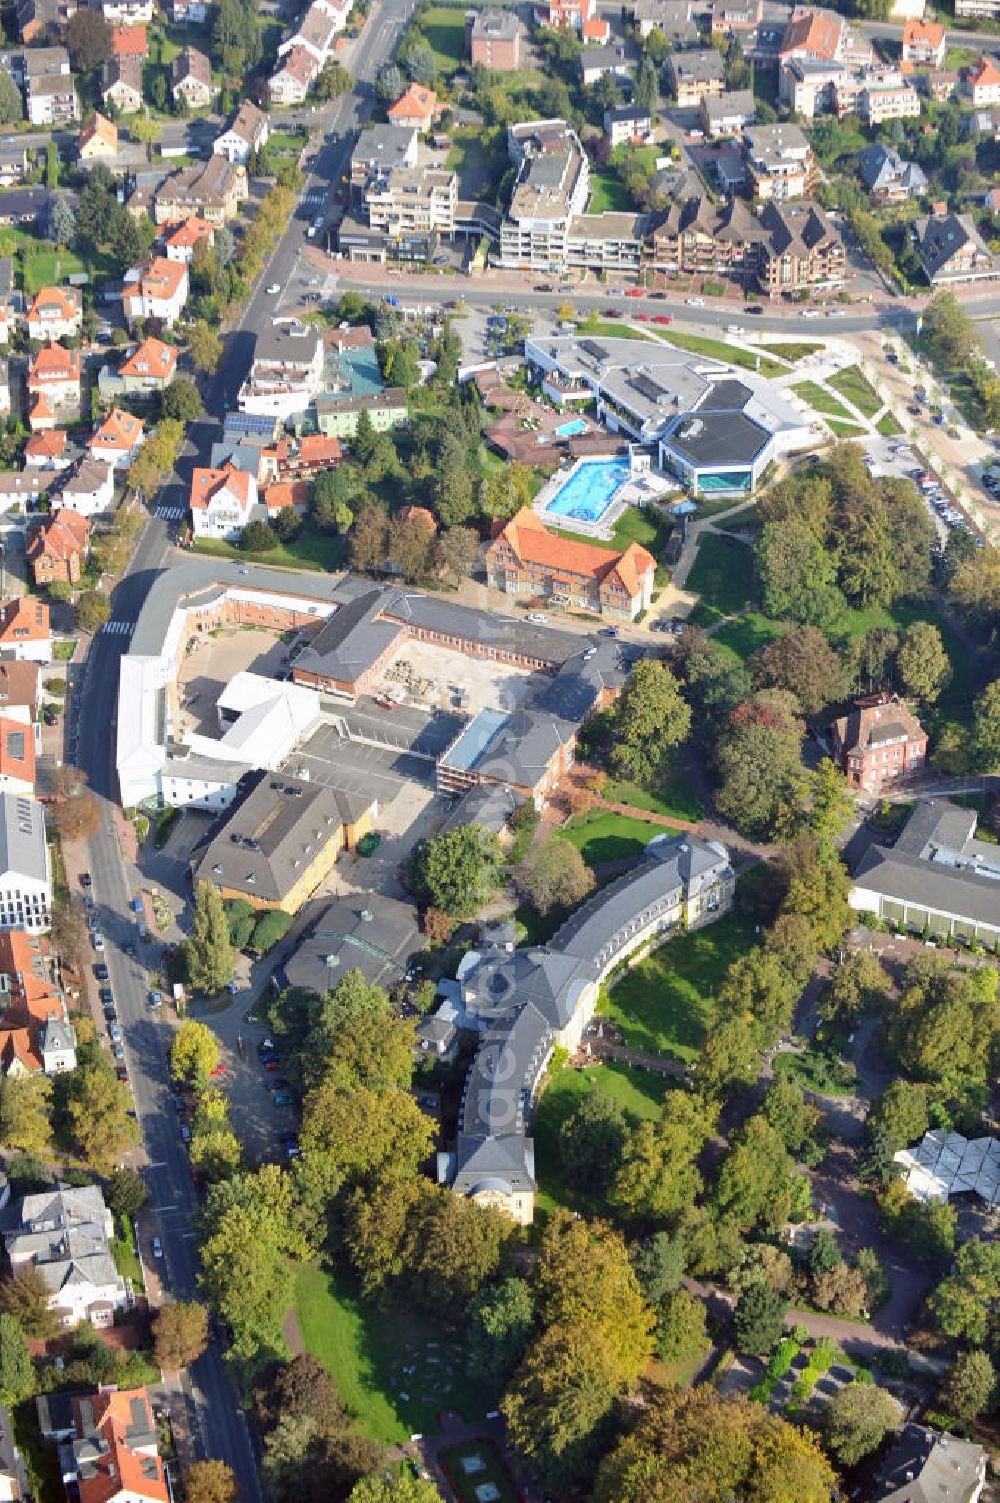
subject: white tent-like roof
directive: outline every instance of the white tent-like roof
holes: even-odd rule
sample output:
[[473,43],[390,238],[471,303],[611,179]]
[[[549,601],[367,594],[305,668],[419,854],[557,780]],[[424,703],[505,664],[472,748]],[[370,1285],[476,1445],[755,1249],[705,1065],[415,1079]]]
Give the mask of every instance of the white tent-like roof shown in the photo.
[[902,1150],[894,1155],[894,1161],[902,1166],[907,1187],[916,1199],[922,1202],[934,1200],[945,1201],[953,1194],[974,1193],[992,1205],[1000,1204],[1000,1139],[985,1137],[970,1140],[956,1132],[929,1131],[915,1148]]

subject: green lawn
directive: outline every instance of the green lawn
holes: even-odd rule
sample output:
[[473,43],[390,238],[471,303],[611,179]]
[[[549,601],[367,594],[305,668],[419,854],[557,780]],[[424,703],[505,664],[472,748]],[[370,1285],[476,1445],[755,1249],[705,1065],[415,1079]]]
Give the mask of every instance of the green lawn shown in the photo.
[[829,385],[846,398],[867,418],[873,418],[884,404],[858,367],[848,367],[829,378]]
[[306,524],[295,541],[257,553],[245,552],[236,545],[215,539],[199,539],[193,546],[193,552],[212,556],[284,567],[318,570],[329,570],[339,567],[345,556],[347,544],[346,538],[336,534],[317,531]]
[[312,1263],[299,1269],[296,1281],[295,1307],[305,1348],[322,1362],[336,1383],[339,1396],[366,1434],[387,1445],[403,1444],[413,1432],[435,1433],[441,1410],[457,1408],[471,1422],[479,1419],[496,1404],[497,1392],[465,1376],[460,1342],[437,1325],[426,1321],[411,1307],[385,1307],[363,1300],[346,1276]]
[[144,1287],[141,1264],[137,1252],[132,1225],[127,1219],[116,1216],[115,1221],[116,1234],[111,1243],[111,1249],[117,1272],[124,1278],[131,1280],[137,1292],[141,1292]]
[[547,1211],[560,1204],[581,1212],[598,1213],[603,1209],[593,1198],[568,1184],[563,1174],[559,1144],[559,1130],[585,1095],[597,1092],[610,1096],[636,1121],[656,1119],[668,1090],[674,1085],[670,1078],[635,1068],[621,1061],[610,1061],[581,1070],[564,1067],[547,1080],[535,1112],[533,1124],[539,1187],[538,1207]]
[[614,174],[597,171],[590,175],[591,196],[588,209],[588,213],[619,212],[628,212],[631,206],[629,196],[619,178]]
[[573,818],[557,833],[579,849],[586,863],[594,866],[639,856],[650,840],[667,830],[666,826],[601,809],[594,809]]
[[[517,1503],[518,1497],[506,1475],[497,1453],[490,1441],[470,1441],[438,1453],[438,1462],[450,1482],[459,1503],[478,1503],[477,1488],[491,1483],[496,1490],[495,1503]],[[467,1471],[463,1465],[463,1459],[473,1460],[478,1463],[475,1470]]]
[[745,604],[756,599],[757,589],[753,571],[753,556],[749,548],[720,534],[705,533],[700,540],[697,555],[687,579],[686,589],[700,596],[699,608],[699,624],[707,625],[742,608]]
[[419,27],[434,53],[440,70],[447,75],[455,71],[465,62],[465,23],[464,10],[432,6],[419,15]]
[[742,661],[746,660],[750,655],[782,634],[781,624],[757,612],[751,612],[721,627],[713,636],[713,641]]
[[820,351],[824,347],[819,343],[794,342],[776,343],[763,345],[760,347],[768,353],[791,363],[795,363]]
[[877,432],[883,436],[890,437],[899,435],[904,431],[902,426],[893,415],[892,413],[887,411],[878,421],[876,425]]
[[848,439],[864,437],[866,431],[852,422],[839,420],[835,418],[828,418],[827,422],[831,430],[837,437]]
[[850,421],[851,415],[836,398],[816,383],[811,381],[805,381],[792,386],[792,391],[806,402],[818,413]]
[[601,335],[611,338],[621,338],[639,340],[650,342],[647,334],[636,327],[616,322],[607,322],[599,320],[592,321],[586,319],[580,321],[578,325],[578,331],[586,335]]
[[25,248],[22,259],[23,290],[29,294],[34,294],[43,287],[57,285],[71,275],[80,274],[86,270],[83,261],[72,251],[56,248],[31,250]]
[[740,367],[752,370],[759,368],[761,376],[772,377],[784,373],[788,367],[762,353],[758,355],[748,350],[737,348],[722,341],[703,336],[680,333],[672,331],[663,338],[677,347]]
[[698,821],[704,817],[704,810],[687,773],[680,769],[673,769],[663,785],[651,790],[624,780],[610,779],[602,790],[602,796],[610,802],[623,803],[671,818],[689,821]]
[[305,138],[296,132],[278,130],[270,132],[267,145],[268,151],[276,153],[291,152],[298,156],[301,152],[305,143]]
[[715,996],[731,963],[754,944],[756,937],[752,921],[732,912],[706,928],[678,934],[640,964],[625,973],[613,988],[603,990],[598,1011],[616,1021],[630,1047],[687,1062],[696,1060],[715,1017]]
[[502,135],[498,135],[491,150],[478,132],[463,131],[452,135],[452,144],[446,162],[447,169],[457,171],[461,183],[463,175],[473,180],[473,185],[477,190],[486,182],[496,189],[508,167],[509,163]]
[[856,1094],[857,1086],[856,1079],[849,1071],[845,1071],[836,1058],[824,1052],[819,1047],[812,1047],[801,1053],[782,1053],[775,1058],[775,1074],[793,1079],[805,1089],[816,1091],[828,1096],[847,1097]]

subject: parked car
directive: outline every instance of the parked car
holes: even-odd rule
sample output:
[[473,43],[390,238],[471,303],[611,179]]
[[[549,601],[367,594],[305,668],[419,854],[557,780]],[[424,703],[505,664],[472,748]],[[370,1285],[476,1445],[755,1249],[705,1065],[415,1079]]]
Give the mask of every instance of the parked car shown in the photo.
[[101,987],[99,993],[100,1002],[105,1005],[111,1004],[114,1000],[112,991],[110,987]]
[[90,888],[92,885],[92,878],[89,872],[82,872],[80,878],[81,886],[86,889]]
[[124,1083],[128,1083],[129,1078],[127,1069],[123,1062],[116,1065],[116,1075],[119,1080]]
[[181,1140],[185,1143],[189,1143],[191,1139],[191,1132],[190,1128],[187,1124],[182,1122],[180,1126],[180,1134]]
[[99,953],[105,951],[105,944],[103,936],[98,932],[94,932],[92,935],[92,941],[94,949]]
[[210,1076],[215,1077],[225,1076],[227,1067],[224,1063],[219,1062],[209,1072]]
[[112,1048],[112,1052],[116,1060],[124,1060],[124,1050],[123,1045],[120,1041],[113,1044]]
[[276,1092],[273,1097],[274,1106],[287,1106],[293,1104],[293,1096],[288,1092]]
[[269,1073],[276,1073],[280,1071],[281,1067],[280,1061],[277,1059],[269,1059],[265,1065],[265,1070]]
[[151,990],[148,995],[148,1005],[152,1008],[159,1008],[162,1004],[162,996],[160,992],[156,990]]
[[95,978],[100,982],[105,982],[109,980],[109,973],[107,965],[103,962],[95,965],[94,970]]
[[668,325],[672,323],[673,319],[672,315],[660,314],[653,315],[653,322],[657,324]]
[[114,1043],[120,1042],[122,1038],[122,1034],[120,1026],[116,1021],[109,1025],[109,1036]]

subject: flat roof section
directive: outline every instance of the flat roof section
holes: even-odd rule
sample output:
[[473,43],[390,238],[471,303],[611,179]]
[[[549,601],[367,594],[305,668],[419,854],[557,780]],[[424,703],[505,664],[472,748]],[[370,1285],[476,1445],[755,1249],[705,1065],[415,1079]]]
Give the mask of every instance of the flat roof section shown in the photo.
[[510,721],[511,715],[501,711],[484,709],[472,719],[444,758],[445,765],[470,771],[481,760],[496,737]]
[[704,413],[696,412],[683,415],[663,441],[665,445],[693,467],[699,470],[743,464],[750,465],[771,440],[771,435],[761,426],[741,412]]

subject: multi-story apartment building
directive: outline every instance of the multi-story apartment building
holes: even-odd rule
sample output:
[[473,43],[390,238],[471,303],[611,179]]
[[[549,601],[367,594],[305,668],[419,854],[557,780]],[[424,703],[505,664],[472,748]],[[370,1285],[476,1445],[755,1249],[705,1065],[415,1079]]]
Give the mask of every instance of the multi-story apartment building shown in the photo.
[[589,163],[576,134],[563,120],[546,120],[508,127],[508,151],[518,171],[510,206],[501,226],[499,265],[528,269],[554,269],[567,263],[567,239],[570,219],[583,213],[589,194]]
[[766,236],[759,244],[756,265],[756,277],[762,288],[769,293],[806,288],[829,289],[843,285],[846,274],[846,257],[843,242],[822,208],[814,203],[798,207],[782,206],[773,201],[765,205],[758,221]]
[[512,71],[520,68],[522,27],[515,10],[486,9],[469,13],[466,18],[466,37],[470,61],[475,66],[482,66],[492,71]]
[[748,178],[754,198],[759,201],[785,201],[808,196],[814,183],[815,165],[811,147],[802,130],[794,125],[784,123],[751,127],[743,135],[743,150]]
[[666,60],[666,71],[678,108],[698,108],[703,98],[724,93],[726,88],[725,69],[722,57],[715,48],[685,50],[669,54]]
[[874,85],[863,88],[858,99],[857,113],[864,122],[870,125],[879,125],[889,120],[920,117],[921,103],[917,90],[913,86],[902,83],[898,85]]
[[369,222],[372,229],[398,241],[413,239],[426,242],[430,246],[440,237],[452,237],[455,225],[455,211],[458,199],[456,174],[441,168],[419,167],[400,167],[379,175],[368,186],[365,196]]
[[239,391],[238,404],[241,411],[285,419],[306,411],[321,389],[323,370],[323,346],[319,331],[313,327],[290,327],[285,324],[268,327],[257,335],[253,362],[250,372]]
[[1000,20],[1000,0],[955,0],[955,14],[957,18],[988,20]]
[[964,70],[962,80],[962,91],[970,98],[974,108],[981,108],[1000,104],[1000,70],[991,59],[983,57],[974,64]]
[[187,300],[189,288],[187,264],[158,256],[139,266],[131,269],[126,273],[122,300],[126,321],[131,325],[139,319],[156,321],[168,329],[179,319]]
[[303,103],[313,82],[319,73],[320,68],[315,56],[304,47],[296,46],[284,55],[269,80],[268,91],[270,104],[277,106],[290,106]]
[[1000,276],[1000,261],[991,253],[979,232],[971,215],[946,212],[918,219],[913,223],[911,231],[923,273],[932,287]]
[[742,90],[703,97],[700,109],[700,118],[703,130],[712,139],[741,134],[746,127],[755,123],[756,111],[756,100],[751,90]]
[[363,199],[368,184],[374,178],[396,168],[414,168],[418,159],[418,133],[415,128],[390,125],[376,125],[367,127],[361,131],[351,155],[350,172],[351,196],[356,201]]
[[251,512],[257,501],[257,485],[255,477],[248,472],[239,470],[230,464],[221,469],[195,468],[192,475],[189,497],[189,505],[194,536],[235,541],[249,521]]
[[52,874],[42,806],[35,798],[18,794],[0,793],[0,929],[22,929],[33,934],[47,932],[50,926],[52,895]]
[[80,119],[79,102],[71,72],[68,53],[64,47],[31,48],[24,53],[25,87],[28,119],[34,126],[65,125]]
[[535,21],[539,25],[553,29],[572,28],[581,32],[586,23],[593,18],[596,12],[596,0],[546,0],[546,3],[536,4],[534,8]]
[[172,174],[156,189],[153,200],[155,224],[159,225],[176,223],[187,219],[194,214],[216,227],[222,226],[237,215],[240,202],[248,196],[246,167],[214,154],[207,162],[196,162]]

